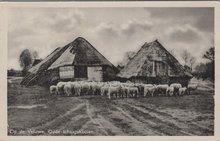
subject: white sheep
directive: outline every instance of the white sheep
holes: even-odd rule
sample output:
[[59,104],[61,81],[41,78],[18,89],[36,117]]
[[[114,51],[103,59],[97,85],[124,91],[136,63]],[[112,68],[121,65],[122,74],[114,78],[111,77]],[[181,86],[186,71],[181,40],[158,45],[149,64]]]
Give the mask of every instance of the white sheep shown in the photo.
[[191,91],[195,91],[198,87],[198,84],[189,84],[187,87],[189,95]]
[[105,84],[102,82],[97,82],[97,87],[96,85],[97,89],[96,91],[98,95],[101,95],[101,89]]
[[121,83],[121,88],[120,92],[122,96],[127,98],[128,97],[133,97],[135,94],[137,96],[139,92],[138,88],[134,86],[138,86],[136,84],[132,83]]
[[57,85],[57,94],[59,94],[59,95],[63,93],[64,93],[64,87],[66,83],[67,82],[58,82]]
[[71,93],[72,91],[72,95],[75,95],[75,85],[79,82],[70,82],[72,90]]
[[121,96],[124,98],[128,98],[130,94],[130,87],[132,86],[129,86],[124,83],[119,86],[121,86],[120,91]]
[[84,83],[81,83],[81,87],[82,91],[84,94],[84,95],[88,95],[90,91],[90,86],[91,88],[90,83],[86,82],[82,82]]
[[103,96],[107,94],[108,92],[109,87],[110,85],[109,84],[105,84],[101,89],[101,96]]
[[187,88],[185,87],[181,87],[183,88],[179,88],[179,95],[183,95],[186,94],[187,90]]
[[50,88],[50,94],[57,94],[57,86],[53,85],[51,85]]
[[113,86],[111,84],[108,90],[108,97],[110,100],[112,96],[113,97],[114,94],[116,98],[117,96],[120,91],[121,86],[120,85],[118,86]]
[[166,94],[166,91],[169,86],[166,84],[160,84],[156,86],[157,93],[164,94]]
[[142,83],[137,83],[133,86],[136,86],[138,88],[139,94],[140,95],[144,95],[144,84]]
[[74,86],[74,91],[76,96],[80,96],[81,94],[81,84],[79,83],[75,83]]
[[173,96],[174,92],[174,87],[171,86],[167,88],[166,92],[166,96]]
[[138,97],[139,91],[137,87],[130,87],[129,90],[129,94],[133,97]]
[[171,84],[170,85],[170,86],[176,88],[174,87],[178,88],[181,88],[183,86],[179,83],[173,83]]
[[172,87],[174,87],[174,93],[175,95],[179,94],[179,88],[182,88],[182,85],[179,83],[173,83],[169,85]]
[[126,86],[125,86],[122,84],[121,83],[120,95],[123,99],[124,98],[128,96],[126,90]]
[[64,86],[64,91],[68,97],[69,96],[72,95],[72,88],[73,90],[72,83],[71,82],[67,82]]
[[96,82],[92,82],[90,86],[91,86],[93,96],[94,94],[95,96],[98,92],[99,87],[98,86]]
[[157,87],[155,87],[157,86],[152,84],[148,84],[144,86],[144,96],[145,98],[148,94],[151,95],[153,97]]

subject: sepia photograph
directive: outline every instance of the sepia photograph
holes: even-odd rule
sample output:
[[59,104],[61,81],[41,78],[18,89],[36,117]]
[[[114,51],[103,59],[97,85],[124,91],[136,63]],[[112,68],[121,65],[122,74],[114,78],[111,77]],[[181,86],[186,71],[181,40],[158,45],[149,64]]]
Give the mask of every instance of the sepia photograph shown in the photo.
[[215,25],[215,7],[146,7],[141,7],[19,7],[8,8],[7,40],[7,136],[13,136],[214,136],[215,106]]

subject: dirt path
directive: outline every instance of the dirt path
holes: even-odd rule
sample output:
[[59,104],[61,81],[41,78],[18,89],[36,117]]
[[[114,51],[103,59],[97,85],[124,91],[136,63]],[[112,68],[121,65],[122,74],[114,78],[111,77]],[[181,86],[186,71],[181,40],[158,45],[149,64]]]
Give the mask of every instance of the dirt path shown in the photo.
[[121,112],[121,114],[125,116],[125,118],[128,122],[128,125],[129,123],[131,127],[137,131],[135,132],[139,132],[139,135],[164,135],[166,134],[157,131],[152,128],[151,129],[150,123],[151,125],[150,121],[145,123],[144,125],[143,122],[135,118],[130,114],[129,113],[128,111],[124,110],[120,107],[115,106],[117,110]]
[[[145,122],[147,121],[145,120],[150,120],[154,122],[159,124],[161,127],[165,127],[167,129],[163,132],[166,133],[169,135],[189,135],[187,136],[194,135],[203,135],[208,133],[206,132],[213,132],[211,129],[203,127],[193,122],[187,123],[176,118],[169,114],[159,111],[161,110],[156,110],[159,108],[153,107],[150,105],[146,106],[148,105],[143,106],[143,104],[137,104],[126,102],[120,102],[126,107],[130,107],[130,110],[137,111],[134,113],[140,114],[138,115],[143,116],[147,119],[142,121]],[[138,118],[137,115],[136,117]],[[147,117],[149,118],[146,118]]]
[[105,134],[103,135],[108,135],[107,131],[106,130],[102,124],[101,125],[101,121],[100,123],[97,116],[96,118],[96,115],[94,113],[94,108],[90,106],[92,105],[89,105],[88,101],[86,101],[86,102],[86,110],[87,108],[86,112],[89,117],[91,120],[93,124],[97,125],[100,130]]
[[[143,122],[138,120],[131,115],[130,114],[128,111],[124,110],[124,108],[112,101],[110,102],[112,103],[105,105],[100,105],[103,103],[87,103],[89,111],[88,113],[92,119],[94,123],[97,123],[97,121],[99,122],[98,124],[103,130],[107,131],[108,135],[122,135],[120,136],[127,135],[165,135],[164,133],[154,130],[147,124],[143,124]],[[107,109],[104,108],[107,107]]]
[[64,114],[59,116],[51,121],[45,123],[45,124],[32,128],[32,130],[38,130],[53,129],[58,129],[65,125],[67,122],[72,120],[73,114],[80,110],[84,107],[86,106],[84,105],[86,104],[82,103],[78,105],[77,106],[77,107],[71,109]]
[[88,101],[86,102],[87,112],[93,124],[98,126],[97,127],[101,130],[103,135],[153,135],[151,136],[158,135],[170,135],[185,136],[200,135],[204,135],[208,131],[210,132],[208,128],[204,128],[200,126],[193,123],[187,123],[176,118],[169,114],[162,112],[155,107],[149,104],[134,103],[129,100],[118,100],[116,101],[112,101],[108,103],[100,103]]
[[[95,107],[98,106],[102,107],[104,105],[93,105],[88,101],[86,102],[87,108],[87,113],[91,120],[93,124],[99,126],[95,128],[99,128],[101,131],[101,135],[126,135],[122,130],[122,129],[117,127],[114,122],[112,122],[109,118],[109,117],[104,116],[106,115],[110,115],[110,111],[106,111],[105,113],[102,109]],[[104,113],[106,114],[101,114]]]
[[149,135],[154,136],[156,135],[161,136],[165,135],[174,136],[172,135],[181,136],[204,135],[213,131],[207,127],[204,127],[194,122],[190,122],[183,121],[176,117],[171,114],[167,113],[155,106],[150,104],[142,103],[137,101],[131,100],[120,100],[100,102],[103,99],[79,99],[83,101],[75,107],[72,108],[62,115],[59,116],[51,121],[45,123],[39,126],[32,128],[32,130],[45,130],[49,129],[58,130],[85,130],[92,131],[92,135],[112,136],[117,135],[123,136],[127,135],[131,136],[132,135],[140,135],[144,136]]

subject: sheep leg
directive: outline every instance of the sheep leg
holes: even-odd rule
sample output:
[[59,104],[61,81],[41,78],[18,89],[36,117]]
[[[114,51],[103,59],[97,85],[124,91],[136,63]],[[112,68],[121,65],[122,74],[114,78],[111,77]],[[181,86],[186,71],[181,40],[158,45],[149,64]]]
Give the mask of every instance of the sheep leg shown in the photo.
[[79,89],[78,92],[78,96],[81,96],[81,89]]
[[111,92],[107,92],[109,93],[107,94],[109,99],[111,99]]
[[154,92],[152,92],[151,94],[152,98],[154,96]]

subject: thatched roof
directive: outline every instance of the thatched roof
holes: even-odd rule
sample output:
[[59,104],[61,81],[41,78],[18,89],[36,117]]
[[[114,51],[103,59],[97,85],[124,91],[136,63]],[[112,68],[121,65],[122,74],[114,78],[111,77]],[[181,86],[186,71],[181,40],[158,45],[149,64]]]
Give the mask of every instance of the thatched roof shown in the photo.
[[177,59],[171,54],[160,44],[158,40],[156,40],[154,41],[149,43],[145,43],[141,48],[135,55],[126,65],[120,72],[117,76],[122,78],[141,77],[150,77],[152,72],[148,71],[151,70],[147,68],[149,64],[147,63],[151,63],[151,60],[148,58],[151,58],[153,53],[152,51],[155,50],[161,50],[164,54],[166,58],[165,60],[161,60],[170,67],[174,73],[176,77],[182,77],[186,76],[188,77],[192,77],[192,75],[188,72],[185,71],[183,66],[179,63]]
[[32,62],[32,66],[34,66],[41,62],[43,60],[41,59],[34,59],[33,64]]
[[72,42],[63,47],[55,49],[54,51],[43,60],[41,62],[29,69],[29,74],[25,77],[21,83],[21,84],[26,85],[28,85],[41,76],[41,74],[47,71],[56,69],[62,66],[75,65],[97,66],[107,66],[111,67],[115,70],[117,70],[117,68],[110,62],[100,53],[91,45],[88,41],[81,37],[78,37]]

